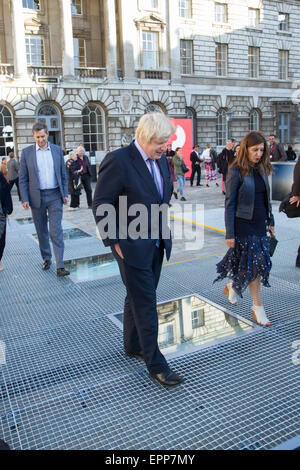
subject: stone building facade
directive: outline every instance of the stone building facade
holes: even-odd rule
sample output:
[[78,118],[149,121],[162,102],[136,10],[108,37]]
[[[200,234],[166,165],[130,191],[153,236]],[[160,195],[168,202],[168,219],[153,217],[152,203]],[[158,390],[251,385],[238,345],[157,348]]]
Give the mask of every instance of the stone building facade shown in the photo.
[[18,156],[22,148],[32,142],[31,127],[37,119],[43,120],[49,125],[51,140],[67,149],[74,149],[80,142],[100,160],[107,150],[129,143],[132,139],[139,117],[150,110],[159,109],[172,118],[193,118],[193,140],[203,148],[208,142],[218,149],[223,147],[227,138],[233,137],[238,141],[251,129],[260,129],[266,134],[275,133],[284,144],[291,143],[300,150],[300,4],[297,0],[280,1],[271,0],[0,0],[0,154],[5,155],[12,146]]

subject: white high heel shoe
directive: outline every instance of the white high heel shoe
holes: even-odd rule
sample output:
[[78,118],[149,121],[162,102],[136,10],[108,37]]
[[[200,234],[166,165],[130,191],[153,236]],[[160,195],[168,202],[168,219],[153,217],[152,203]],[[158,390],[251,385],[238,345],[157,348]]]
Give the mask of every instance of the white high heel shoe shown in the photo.
[[263,306],[259,306],[253,305],[252,308],[252,312],[254,320],[259,324],[263,326],[271,326],[272,324],[272,322],[268,320],[267,315],[266,317],[265,311]]
[[232,283],[230,283],[226,285],[223,291],[223,293],[227,296],[230,303],[234,305],[238,305],[236,293],[232,287]]

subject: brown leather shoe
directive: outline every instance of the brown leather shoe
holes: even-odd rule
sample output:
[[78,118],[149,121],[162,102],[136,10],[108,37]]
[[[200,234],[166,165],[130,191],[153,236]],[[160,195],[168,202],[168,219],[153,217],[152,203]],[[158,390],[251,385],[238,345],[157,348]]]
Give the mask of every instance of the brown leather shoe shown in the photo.
[[57,271],[57,276],[59,277],[63,277],[71,274],[70,273],[69,271],[68,271],[64,268],[58,268]]
[[170,371],[166,373],[150,374],[151,379],[156,379],[158,382],[164,386],[174,386],[184,382],[184,379],[172,371]]

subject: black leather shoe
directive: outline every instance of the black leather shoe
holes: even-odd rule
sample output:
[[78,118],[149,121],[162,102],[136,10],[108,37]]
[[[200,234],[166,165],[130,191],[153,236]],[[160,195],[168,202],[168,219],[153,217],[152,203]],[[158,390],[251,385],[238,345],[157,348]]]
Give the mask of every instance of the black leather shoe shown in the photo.
[[131,358],[133,357],[137,357],[143,360],[145,360],[143,355],[142,351],[138,351],[140,352],[133,353],[129,353],[125,352],[126,355]]
[[45,260],[42,266],[42,270],[49,270],[51,265],[51,260]]
[[300,263],[296,263],[296,267],[299,268],[300,268]]
[[57,276],[59,277],[63,277],[71,274],[70,273],[69,271],[68,271],[64,268],[58,268],[57,271]]
[[174,386],[184,382],[184,379],[172,371],[166,373],[150,374],[151,379],[155,379],[160,383],[165,386]]

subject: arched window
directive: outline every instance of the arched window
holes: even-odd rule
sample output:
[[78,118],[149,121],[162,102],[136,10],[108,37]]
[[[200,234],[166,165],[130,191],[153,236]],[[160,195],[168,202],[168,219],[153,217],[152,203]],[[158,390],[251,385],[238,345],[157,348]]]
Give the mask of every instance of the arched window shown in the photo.
[[256,109],[252,109],[249,116],[249,131],[258,131],[260,127],[259,118],[259,113]]
[[83,137],[84,145],[85,149],[89,152],[94,151],[102,151],[106,149],[105,128],[105,116],[104,111],[101,106],[91,103],[84,108],[82,112],[83,128]]
[[224,109],[220,109],[217,113],[217,145],[221,146],[225,146],[226,145],[226,141],[228,138],[228,130],[227,111]]
[[157,112],[165,113],[165,112],[162,107],[162,106],[156,103],[149,103],[145,109],[145,114]]
[[10,151],[14,149],[13,132],[13,125],[12,116],[10,111],[7,107],[0,105],[0,157],[7,156]]
[[61,117],[60,112],[57,107],[50,103],[42,103],[39,107],[37,111],[37,121],[42,122],[47,125],[49,133],[49,141],[57,145],[62,145],[61,126]]

